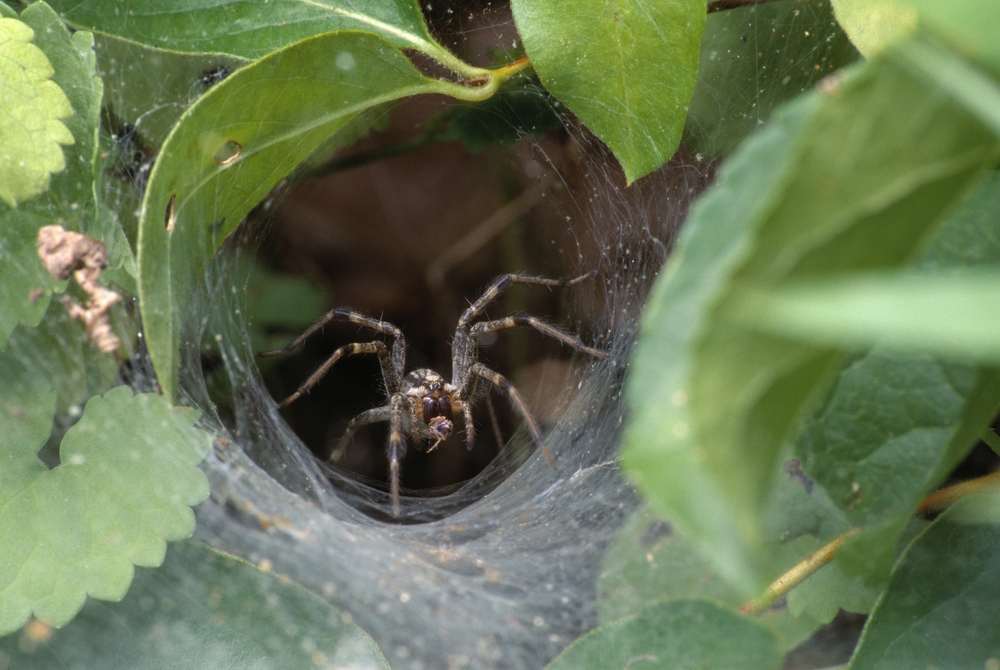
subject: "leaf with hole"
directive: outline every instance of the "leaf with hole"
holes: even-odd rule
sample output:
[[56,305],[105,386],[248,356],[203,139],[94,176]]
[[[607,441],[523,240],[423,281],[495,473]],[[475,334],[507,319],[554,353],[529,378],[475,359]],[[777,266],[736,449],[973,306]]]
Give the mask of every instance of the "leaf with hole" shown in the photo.
[[42,644],[27,631],[0,639],[0,654],[14,667],[57,670],[65,667],[160,669],[177,668],[181,657],[183,667],[219,670],[241,670],[247,668],[358,668],[388,670],[389,666],[371,638],[340,612],[315,595],[280,576],[263,571],[236,558],[192,542],[172,543],[161,568],[154,570],[139,570],[127,595],[120,603],[87,602],[78,617]]
[[662,0],[654,3],[643,0],[604,0],[581,3],[574,0],[512,0],[512,11],[527,53],[544,86],[611,148],[623,167],[629,183],[659,168],[672,156],[680,141],[688,105],[697,75],[699,47],[706,18],[705,0]]
[[283,178],[330,137],[347,126],[359,113],[390,101],[422,93],[449,93],[462,87],[423,77],[400,51],[374,34],[342,31],[304,40],[237,71],[206,93],[185,114],[165,142],[151,174],[142,207],[138,242],[139,290],[146,341],[164,393],[171,400],[175,397],[180,320],[191,294],[212,254],[254,206]]
[[[0,539],[6,556],[0,567],[0,634],[12,633],[32,615],[57,627],[65,624],[79,611],[87,595],[104,600],[120,600],[133,578],[133,565],[154,567],[162,563],[166,541],[188,537],[195,527],[191,507],[208,497],[207,479],[197,466],[209,451],[212,436],[192,426],[199,415],[191,409],[170,408],[161,396],[148,394],[134,396],[128,387],[119,387],[89,400],[79,421],[64,436],[60,450],[61,465],[49,471],[35,456],[45,437],[43,416],[31,418],[31,429],[4,433],[3,444],[4,465],[0,490]],[[9,359],[4,362],[23,380],[4,392],[33,394],[13,401],[44,408],[52,405],[38,402],[39,382]],[[12,419],[0,415],[0,420],[19,421],[18,413],[10,412]]]

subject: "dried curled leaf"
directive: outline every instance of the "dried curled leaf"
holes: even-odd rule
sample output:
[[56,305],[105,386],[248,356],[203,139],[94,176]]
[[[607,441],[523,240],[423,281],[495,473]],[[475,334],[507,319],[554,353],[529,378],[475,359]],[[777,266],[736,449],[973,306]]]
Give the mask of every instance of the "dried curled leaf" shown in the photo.
[[44,267],[55,279],[64,280],[73,274],[80,286],[90,297],[85,307],[78,304],[66,295],[63,300],[71,318],[84,323],[89,341],[102,353],[111,353],[118,349],[120,341],[111,328],[109,317],[109,309],[120,301],[120,295],[98,283],[101,271],[107,267],[107,250],[104,244],[98,240],[65,229],[58,225],[50,225],[39,229],[37,244],[38,253]]
[[0,17],[0,108],[4,111],[0,116],[0,197],[12,207],[43,192],[48,188],[50,175],[65,170],[65,159],[60,145],[74,144],[73,136],[61,120],[73,115],[72,106],[62,89],[51,78],[55,71],[45,53],[33,44],[34,31],[20,20]]

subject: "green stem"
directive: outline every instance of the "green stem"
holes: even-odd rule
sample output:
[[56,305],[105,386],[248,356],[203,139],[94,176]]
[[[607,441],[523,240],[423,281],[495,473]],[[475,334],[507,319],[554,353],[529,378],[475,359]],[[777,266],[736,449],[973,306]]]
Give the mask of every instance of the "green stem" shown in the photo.
[[525,57],[494,70],[484,70],[485,75],[458,83],[441,80],[436,81],[437,92],[462,100],[472,102],[479,102],[489,99],[507,79],[531,67],[530,61]]

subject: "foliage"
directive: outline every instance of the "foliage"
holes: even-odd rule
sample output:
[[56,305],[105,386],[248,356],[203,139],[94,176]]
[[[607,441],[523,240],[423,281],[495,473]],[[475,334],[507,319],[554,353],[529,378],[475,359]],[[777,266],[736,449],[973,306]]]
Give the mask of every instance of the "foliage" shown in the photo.
[[[200,463],[213,437],[195,426],[197,413],[178,406],[182,317],[210,260],[238,224],[305,161],[311,167],[368,132],[392,103],[420,94],[459,101],[424,130],[430,141],[463,141],[471,150],[546,131],[566,111],[595,133],[616,155],[628,183],[654,172],[684,143],[694,151],[725,157],[716,182],[695,206],[650,297],[626,387],[631,416],[624,435],[623,464],[649,505],[632,515],[605,560],[598,591],[603,624],[567,647],[550,667],[608,667],[643,662],[701,667],[780,667],[782,656],[840,610],[873,612],[851,667],[895,667],[934,655],[939,664],[981,667],[1000,652],[991,624],[995,596],[996,500],[970,499],[925,527],[911,520],[923,497],[939,486],[992,420],[1000,406],[995,290],[1000,278],[1000,16],[989,1],[902,0],[903,29],[888,25],[884,8],[845,1],[777,2],[705,16],[705,2],[512,0],[514,18],[527,56],[488,70],[460,61],[433,37],[415,0],[36,1],[19,13],[0,3],[0,634],[18,629],[30,614],[64,630],[58,643],[36,656],[29,627],[2,642],[9,657],[53,668],[83,653],[104,662],[164,668],[175,654],[199,651],[198,662],[387,665],[368,636],[312,594],[196,545],[175,545],[162,570],[142,572],[133,584],[133,565],[155,567],[164,561],[165,541],[181,539],[193,529],[191,507],[209,494]],[[126,345],[116,356],[93,353],[54,295],[75,290],[42,270],[34,247],[38,229],[53,222],[99,239],[108,247],[110,265],[105,274],[140,311],[115,313]],[[833,561],[778,606],[753,619],[735,611],[807,554],[851,529],[858,529]],[[157,380],[136,396],[116,377],[138,336],[137,316]],[[277,327],[319,310],[319,298],[311,295],[291,314],[266,297],[256,306]],[[128,67],[141,59],[167,64],[158,87]],[[264,592],[279,594],[264,610],[247,611],[244,598]],[[409,56],[414,52],[450,74],[431,77]],[[131,82],[125,91],[107,91],[99,72]],[[772,26],[748,42],[744,24]],[[128,632],[136,643],[127,649],[109,642]]]

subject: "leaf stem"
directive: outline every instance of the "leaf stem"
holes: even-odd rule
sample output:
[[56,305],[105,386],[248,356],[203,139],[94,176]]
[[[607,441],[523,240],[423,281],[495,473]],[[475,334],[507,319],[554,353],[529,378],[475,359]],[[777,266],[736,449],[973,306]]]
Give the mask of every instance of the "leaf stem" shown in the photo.
[[[836,553],[847,540],[860,531],[860,527],[855,527],[835,538],[806,557],[771,583],[760,596],[743,604],[740,609],[742,613],[753,616],[759,614],[767,609],[792,589],[833,559]],[[988,475],[960,483],[937,491],[927,496],[917,508],[916,514],[924,514],[942,509],[965,497],[1000,487],[1000,471]]]
[[861,529],[857,527],[846,532],[810,554],[771,583],[761,596],[748,602],[741,606],[740,611],[748,615],[757,615],[764,611],[780,598],[786,595],[789,591],[832,560],[837,550],[852,536]]
[[439,92],[463,100],[473,102],[479,102],[490,98],[507,79],[531,67],[530,61],[526,56],[494,70],[483,70],[484,75],[457,83],[442,80],[438,80]]
[[943,509],[962,498],[978,493],[984,492],[1000,486],[1000,472],[996,472],[989,475],[957,484],[932,493],[923,500],[917,510],[916,514],[922,514]]

